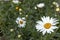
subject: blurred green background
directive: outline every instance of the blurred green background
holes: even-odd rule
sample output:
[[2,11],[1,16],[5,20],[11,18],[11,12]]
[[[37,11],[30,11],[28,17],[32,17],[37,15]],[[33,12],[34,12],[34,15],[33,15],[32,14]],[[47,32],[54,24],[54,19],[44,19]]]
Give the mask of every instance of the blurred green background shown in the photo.
[[[0,40],[60,40],[60,15],[60,11],[56,12],[56,6],[51,3],[56,2],[60,5],[60,0],[19,0],[20,3],[16,4],[13,3],[12,0],[11,1],[9,0],[10,1],[4,0],[6,1],[2,0],[1,2],[0,0]],[[38,19],[39,21],[41,16],[42,17],[43,16],[48,16],[57,18],[59,20],[59,24],[56,25],[59,27],[59,29],[58,30],[50,35],[49,34],[45,36],[41,35],[41,33],[36,31],[38,30],[35,29],[35,27],[36,23],[35,23]],[[27,14],[29,16],[26,18],[27,24],[26,22],[26,27],[24,28],[19,28],[16,23],[17,22],[15,22],[17,17],[26,17]],[[34,9],[34,7],[38,4],[40,3],[45,3],[46,4],[45,7],[40,9],[41,8]],[[21,8],[22,10],[23,11],[16,10],[16,7],[20,7],[17,9]],[[11,33],[11,28],[13,30]],[[59,7],[60,9],[60,6]],[[21,13],[23,14],[20,14]],[[20,36],[22,37],[19,37]]]

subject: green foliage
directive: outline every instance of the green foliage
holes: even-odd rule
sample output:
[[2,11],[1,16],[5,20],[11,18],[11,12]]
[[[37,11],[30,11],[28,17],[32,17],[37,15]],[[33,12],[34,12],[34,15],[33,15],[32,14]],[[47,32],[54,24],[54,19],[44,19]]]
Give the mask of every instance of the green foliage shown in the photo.
[[[0,29],[1,29],[3,33],[3,37],[4,36],[6,40],[60,40],[60,30],[59,30],[60,28],[58,30],[58,31],[56,30],[57,31],[51,34],[47,34],[43,36],[42,33],[38,32],[35,27],[36,23],[36,21],[41,19],[42,16],[48,16],[53,17],[58,19],[60,23],[60,17],[60,15],[58,11],[57,13],[55,9],[56,7],[51,3],[56,1],[58,0],[23,0],[23,2],[18,4],[15,4],[11,2],[0,2]],[[19,28],[15,21],[16,21],[16,18],[19,17],[26,17],[27,14],[28,16],[26,19],[27,22],[25,28]],[[45,7],[36,9],[33,8],[38,4],[40,3],[45,3],[46,4]],[[22,13],[20,16],[20,12],[15,9],[17,5],[18,6],[20,6],[18,7],[22,9],[22,10],[21,13]],[[10,32],[10,29],[14,29],[14,31],[12,32]],[[19,39],[18,36],[20,33],[21,37]],[[57,24],[58,27],[60,27],[60,24],[59,22],[59,24]],[[51,6],[52,4],[52,8]],[[56,15],[58,16],[55,16]]]

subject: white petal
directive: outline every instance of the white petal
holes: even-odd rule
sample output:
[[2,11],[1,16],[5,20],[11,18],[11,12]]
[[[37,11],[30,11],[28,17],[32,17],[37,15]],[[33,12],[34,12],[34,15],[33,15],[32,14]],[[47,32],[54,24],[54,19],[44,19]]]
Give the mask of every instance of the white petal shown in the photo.
[[20,24],[20,27],[25,27],[25,24]]
[[17,26],[21,28],[22,26],[22,28],[26,26],[23,25],[19,25]]
[[18,17],[16,20],[17,25],[18,24],[20,19],[22,19]]
[[51,33],[50,30],[47,30],[47,33]]
[[53,26],[52,25],[51,29],[57,29],[59,27]]
[[43,25],[43,23],[44,22],[40,21],[35,22],[41,25]]
[[43,33],[44,36],[46,32],[46,31],[45,29],[42,33]]
[[23,24],[26,24],[26,21],[23,21]]
[[44,15],[42,18],[41,16],[41,19],[43,23],[47,23],[47,20]]
[[25,20],[25,17],[21,18],[24,20]]
[[45,31],[44,28],[41,28],[40,31],[41,32]]
[[11,1],[16,4],[19,3],[19,2],[20,1],[16,0]]
[[51,30],[49,31],[53,32],[55,31]]
[[35,28],[39,30],[43,28],[38,24],[36,26],[37,27]]
[[20,20],[22,18],[18,17],[17,20]]
[[52,25],[55,25],[59,23],[60,22],[53,22]]
[[59,21],[55,19],[57,18],[51,18],[50,21],[51,24],[54,25],[58,24],[60,22],[56,22]]
[[48,17],[50,16],[46,17],[46,21],[49,22],[50,22],[50,17]]
[[20,20],[16,20],[17,25],[18,23],[18,21]]
[[46,21],[45,16],[41,17],[41,19],[43,22]]

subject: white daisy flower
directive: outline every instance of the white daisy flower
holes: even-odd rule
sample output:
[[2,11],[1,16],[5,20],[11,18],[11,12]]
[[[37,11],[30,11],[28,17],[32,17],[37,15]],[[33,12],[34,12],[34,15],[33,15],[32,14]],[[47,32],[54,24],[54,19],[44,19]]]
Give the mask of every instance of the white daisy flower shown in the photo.
[[16,4],[20,3],[19,2],[19,0],[13,0],[12,2]]
[[16,20],[16,22],[18,25],[18,27],[25,27],[26,24],[25,17],[21,18],[19,16]]
[[42,21],[40,21],[40,20],[35,23],[37,23],[36,27],[37,31],[39,31],[43,33],[44,36],[46,34],[44,33],[49,33],[54,32],[54,29],[59,28],[55,25],[59,23],[56,21],[59,21],[55,18],[45,17],[41,17]]
[[46,5],[43,3],[39,3],[41,4],[37,4],[37,7],[42,8]]

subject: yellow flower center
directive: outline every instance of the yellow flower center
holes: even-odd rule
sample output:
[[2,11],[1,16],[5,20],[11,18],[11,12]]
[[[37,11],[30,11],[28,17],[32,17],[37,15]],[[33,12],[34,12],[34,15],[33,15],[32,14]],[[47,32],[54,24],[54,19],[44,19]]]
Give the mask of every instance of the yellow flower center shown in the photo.
[[47,29],[49,29],[51,27],[51,23],[47,23],[43,25],[45,26],[44,27]]
[[22,24],[23,24],[23,21],[21,19],[19,23]]
[[16,10],[19,10],[19,7],[17,5]]

